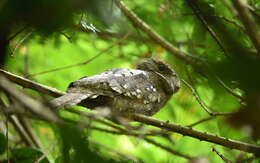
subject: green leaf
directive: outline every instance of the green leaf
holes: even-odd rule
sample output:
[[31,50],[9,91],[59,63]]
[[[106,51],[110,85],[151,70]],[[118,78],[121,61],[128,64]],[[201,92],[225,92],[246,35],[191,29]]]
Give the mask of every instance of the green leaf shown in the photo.
[[[15,163],[17,162],[22,163],[33,163],[39,159],[43,156],[43,153],[37,150],[30,147],[20,147],[22,148],[17,148],[12,150],[12,161],[13,159]],[[45,158],[41,160],[40,163],[49,163],[49,161]]]
[[5,152],[7,148],[7,143],[8,145],[7,141],[8,141],[5,135],[1,133],[0,134],[0,155],[4,153]]

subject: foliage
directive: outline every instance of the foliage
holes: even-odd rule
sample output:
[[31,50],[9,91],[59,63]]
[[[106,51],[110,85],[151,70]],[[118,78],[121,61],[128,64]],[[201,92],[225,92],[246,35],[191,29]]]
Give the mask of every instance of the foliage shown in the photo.
[[[154,118],[165,120],[186,126],[210,116],[200,102],[214,113],[231,112],[236,112],[236,115],[226,116],[213,115],[210,120],[197,125],[192,128],[224,137],[258,145],[260,133],[259,108],[259,53],[240,17],[237,17],[234,3],[227,1],[202,0],[196,1],[191,0],[181,1],[166,0],[150,1],[146,0],[130,1],[129,0],[123,2],[146,23],[177,48],[201,60],[200,64],[188,64],[152,39],[129,20],[123,14],[114,2],[108,0],[88,1],[49,1],[12,1],[0,2],[0,22],[7,22],[12,21],[8,37],[13,35],[25,25],[26,28],[16,35],[8,44],[8,50],[6,54],[5,69],[16,74],[49,86],[65,91],[69,83],[82,77],[97,74],[108,69],[121,67],[132,68],[139,59],[147,57],[161,58],[171,65],[182,79],[188,82],[195,92],[191,91],[189,87],[183,83],[181,89]],[[17,130],[13,127],[9,130],[8,142],[10,142],[7,151],[4,134],[0,134],[0,148],[1,160],[7,160],[9,150],[12,154],[10,159],[33,159],[41,157],[43,153],[47,156],[41,162],[130,162],[134,160],[138,162],[188,162],[186,158],[175,155],[146,140],[142,132],[156,129],[155,127],[141,126],[136,122],[131,122],[132,127],[137,128],[138,136],[129,136],[122,134],[113,134],[95,129],[95,127],[113,130],[112,126],[63,110],[58,113],[66,123],[62,124],[54,124],[50,122],[25,118],[40,143],[40,147],[36,150],[24,143]],[[181,153],[199,159],[205,159],[210,162],[218,162],[222,161],[219,155],[212,151],[213,147],[231,161],[253,159],[257,162],[257,157],[252,154],[230,149],[222,146],[195,139],[172,132],[165,132],[164,136],[154,136],[149,138]],[[260,18],[259,2],[255,0],[248,0],[248,10],[259,33]],[[49,101],[52,97],[26,89],[22,90],[35,99]],[[82,62],[86,63],[59,70],[54,69]],[[5,103],[12,104],[6,96],[2,92],[1,97]],[[81,107],[76,107],[73,109],[89,113],[93,112]],[[4,114],[0,115],[0,125],[4,125]],[[0,30],[10,28],[1,26]],[[198,100],[193,93],[197,94]],[[104,50],[111,46],[108,50]]]

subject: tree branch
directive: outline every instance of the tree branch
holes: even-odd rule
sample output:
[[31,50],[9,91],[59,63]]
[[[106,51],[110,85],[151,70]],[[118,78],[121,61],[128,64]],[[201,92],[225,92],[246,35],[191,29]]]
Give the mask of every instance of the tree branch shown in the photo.
[[11,81],[25,88],[29,88],[33,90],[35,90],[48,95],[54,97],[58,97],[64,95],[65,93],[58,90],[54,88],[49,87],[33,81],[11,73],[2,69],[0,69],[0,74],[1,74]]
[[252,153],[259,154],[260,154],[260,146],[258,146],[234,140],[229,139],[224,137],[216,136],[212,134],[207,133],[192,129],[193,128],[186,127],[172,123],[167,122],[169,121],[164,121],[138,114],[135,114],[131,117],[136,121],[141,122],[145,124],[155,126],[161,128],[178,133],[179,133],[185,136],[190,136],[199,140],[204,141],[210,142],[224,146],[231,149],[236,149]]
[[[103,128],[93,126],[88,123],[82,121],[80,122],[79,122],[81,126],[83,126],[86,128],[103,132],[110,133],[110,134],[123,135],[133,136],[137,138],[140,138],[148,142],[149,143],[154,145],[174,155],[190,160],[196,159],[196,157],[193,157],[179,152],[171,148],[161,144],[147,137],[148,136],[159,136],[161,135],[156,135],[149,133],[138,133],[133,130],[131,130],[120,128],[119,130],[116,128],[113,129],[115,130],[111,130]],[[99,120],[99,119],[97,114],[86,113],[85,115],[85,112],[79,111],[78,114],[79,112],[81,116],[89,118],[91,121],[93,117],[94,118],[96,118],[92,120]],[[77,121],[71,120],[73,123],[77,123]],[[103,116],[98,116],[101,117]]]
[[[155,126],[170,131],[178,133],[183,135],[192,137],[200,140],[209,142],[217,144],[224,146],[228,148],[235,149],[251,153],[260,154],[260,146],[258,146],[230,139],[224,137],[216,136],[215,135],[204,132],[198,131],[188,127],[182,126],[172,123],[167,122],[143,115],[137,114],[133,114],[132,117],[133,120],[149,125]],[[4,76],[9,76],[11,81],[13,79],[16,83],[22,86],[27,86],[27,88],[29,84],[34,85],[35,83],[35,86],[30,86],[31,89],[38,91],[42,93],[48,92],[52,92],[53,88],[50,88],[50,90],[46,90],[50,87],[45,86],[21,77],[6,72]],[[10,91],[15,98],[21,94],[17,94],[16,95],[17,91],[12,92],[9,88],[6,88],[3,86],[7,86],[11,83],[1,82],[3,81],[1,75],[0,78],[0,87],[3,89]],[[36,109],[37,109],[36,113],[42,113],[46,114],[46,110],[45,107],[36,107],[40,105],[38,104],[36,105],[31,105]],[[64,95],[61,91],[59,95]],[[54,96],[55,98],[58,94],[52,94],[56,96]],[[36,86],[41,86],[40,89]],[[26,104],[26,101],[22,102]],[[44,112],[41,111],[44,110]]]
[[0,89],[7,93],[9,95],[17,101],[24,107],[30,110],[31,112],[41,116],[42,117],[43,117],[51,122],[57,122],[59,121],[59,117],[52,111],[42,103],[38,101],[33,99],[16,88],[13,83],[12,83],[4,77],[5,76],[0,75]]
[[[32,141],[29,137],[27,133],[26,133],[24,129],[18,121],[16,116],[12,116],[12,114],[9,114],[8,111],[10,111],[9,107],[4,103],[2,99],[0,99],[0,109],[2,113],[3,114],[5,115],[7,119],[13,126],[17,132],[21,139],[25,145],[34,147],[35,144]],[[14,112],[13,108],[12,111]]]

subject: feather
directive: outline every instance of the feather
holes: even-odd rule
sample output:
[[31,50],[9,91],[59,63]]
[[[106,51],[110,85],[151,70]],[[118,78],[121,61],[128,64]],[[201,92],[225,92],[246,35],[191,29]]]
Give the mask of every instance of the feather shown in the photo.
[[55,108],[64,108],[66,106],[70,106],[79,104],[80,102],[86,99],[90,96],[90,94],[74,93],[68,93],[51,101],[52,106]]

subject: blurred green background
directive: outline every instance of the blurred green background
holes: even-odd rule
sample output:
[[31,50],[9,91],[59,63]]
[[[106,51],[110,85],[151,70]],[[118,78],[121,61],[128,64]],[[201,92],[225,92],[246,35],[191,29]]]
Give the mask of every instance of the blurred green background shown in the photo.
[[[204,71],[203,67],[198,68],[187,64],[175,57],[150,39],[139,29],[133,26],[120,11],[112,1],[85,1],[87,7],[71,14],[65,14],[59,25],[49,25],[47,30],[33,21],[38,26],[32,25],[35,30],[27,29],[18,35],[10,42],[6,59],[5,69],[11,72],[57,89],[65,91],[69,83],[82,77],[97,74],[112,68],[134,68],[135,64],[139,59],[147,57],[161,58],[171,65],[182,79],[192,81],[192,85],[204,103],[212,110],[218,112],[228,112],[237,111],[241,106],[239,100],[232,95],[215,80],[211,73],[201,74],[199,70]],[[208,24],[215,32],[222,46],[214,39],[188,5],[187,1],[175,0],[165,0],[151,1],[145,0],[131,1],[127,0],[126,5],[155,30],[175,46],[198,57],[202,58],[211,65],[210,69],[238,94],[243,95],[248,88],[242,84],[243,80],[235,76],[229,76],[229,73],[234,74],[233,68],[240,72],[236,65],[245,59],[233,57],[241,55],[254,54],[254,48],[248,37],[241,27],[242,25],[223,1],[203,0],[198,1],[197,4],[203,13]],[[143,140],[142,136],[136,137],[121,135],[115,135],[108,133],[89,129],[84,133],[89,140],[89,145],[95,144],[93,150],[103,157],[121,160],[117,152],[137,158],[144,162],[173,163],[188,162],[184,158],[171,154],[166,151]],[[186,126],[209,116],[199,104],[188,88],[183,83],[180,91],[174,95],[167,105],[153,117],[164,120]],[[175,133],[170,133],[170,137],[174,140],[174,144],[159,136],[152,139],[182,153],[195,157],[202,157],[213,163],[222,162],[221,158],[211,149],[214,148],[231,160],[235,160],[242,155],[241,151],[233,150],[217,145],[185,136]],[[32,127],[40,141],[43,151],[47,151],[47,159],[51,162],[58,162],[61,155],[62,143],[59,129],[54,125],[42,121],[30,120]],[[193,128],[228,138],[257,144],[257,141],[252,139],[250,133],[245,130],[239,130],[232,127],[222,115],[211,120],[200,124]],[[88,63],[80,66],[75,66],[57,71],[53,71],[40,74],[42,72],[73,64],[84,62],[99,54],[112,45],[113,47]],[[13,148],[19,139],[15,130],[10,129],[10,135],[14,136],[9,148]],[[65,111],[61,111],[60,115],[73,120],[79,120],[79,117]],[[23,89],[37,100],[43,95],[30,90]],[[260,3],[253,0],[248,2],[258,13]],[[59,11],[68,0],[63,2],[59,1],[58,7],[53,9]],[[109,36],[102,36],[99,32],[108,32],[115,35]],[[129,36],[119,44],[115,43],[125,35]],[[243,154],[243,158],[250,158],[253,154]],[[93,122],[94,126],[109,127]],[[64,29],[55,28],[67,24]],[[12,31],[20,28],[12,26]],[[64,134],[73,136],[69,131]],[[79,29],[86,28],[88,32]],[[1,121],[6,119],[1,115]],[[86,110],[79,107],[74,109]],[[28,38],[21,42],[28,34]],[[237,86],[238,81],[242,86]],[[104,146],[111,148],[107,150]],[[46,96],[51,101],[51,97]]]

